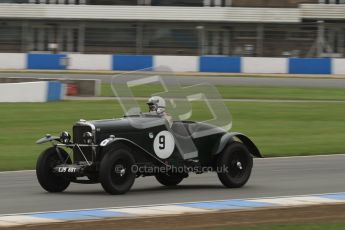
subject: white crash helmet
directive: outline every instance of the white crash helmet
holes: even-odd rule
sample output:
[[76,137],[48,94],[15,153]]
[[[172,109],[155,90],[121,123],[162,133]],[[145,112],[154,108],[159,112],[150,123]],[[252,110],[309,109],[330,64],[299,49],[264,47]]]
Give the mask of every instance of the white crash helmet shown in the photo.
[[166,104],[165,100],[161,97],[157,96],[152,96],[154,97],[149,98],[147,103],[149,107],[149,111],[152,112],[162,113],[165,112]]

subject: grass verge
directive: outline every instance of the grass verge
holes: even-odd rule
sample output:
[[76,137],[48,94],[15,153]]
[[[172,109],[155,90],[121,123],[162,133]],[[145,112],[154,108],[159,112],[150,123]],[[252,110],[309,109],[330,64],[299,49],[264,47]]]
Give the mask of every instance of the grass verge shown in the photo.
[[[252,86],[229,86],[219,85],[215,87],[217,88],[222,98],[229,99],[263,99],[298,100],[345,100],[345,90],[341,88],[307,88],[285,87],[274,87]],[[139,97],[147,97],[152,94],[156,93],[163,92],[163,88],[157,84],[153,84],[149,85],[138,86],[133,88],[133,95]],[[114,95],[109,84],[102,84],[101,97],[110,97],[114,96]]]
[[[345,152],[343,141],[345,137],[345,103],[277,103],[231,102],[226,103],[233,116],[233,131],[243,132],[252,138],[262,152],[264,156],[284,156],[341,153]],[[81,118],[86,119],[100,119],[120,117],[122,112],[117,102],[109,101],[68,101],[45,103],[0,103],[1,118],[0,135],[0,170],[32,169],[39,153],[48,146],[36,145],[35,141],[47,133],[56,135],[64,130],[71,131],[72,125]],[[193,120],[202,120],[210,118],[210,114],[205,112],[206,105],[198,103],[193,105]]]

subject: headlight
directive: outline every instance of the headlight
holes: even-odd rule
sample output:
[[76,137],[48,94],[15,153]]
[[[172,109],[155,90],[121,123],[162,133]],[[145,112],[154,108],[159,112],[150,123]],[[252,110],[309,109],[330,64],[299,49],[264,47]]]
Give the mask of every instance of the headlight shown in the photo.
[[88,144],[92,144],[93,142],[93,136],[91,132],[85,132],[83,135],[83,137],[84,143]]
[[65,131],[61,133],[60,138],[61,143],[65,144],[69,144],[71,139],[71,135],[67,132]]

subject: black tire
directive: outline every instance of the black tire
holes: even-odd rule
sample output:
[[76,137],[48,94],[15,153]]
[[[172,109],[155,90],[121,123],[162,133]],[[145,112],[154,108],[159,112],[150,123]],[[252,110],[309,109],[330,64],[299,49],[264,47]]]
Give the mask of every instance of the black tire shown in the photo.
[[238,142],[234,142],[225,147],[221,154],[218,156],[217,163],[218,170],[222,170],[217,172],[218,177],[224,186],[230,188],[238,188],[243,186],[246,184],[250,177],[253,165],[253,159],[250,153],[247,148],[243,144]]
[[134,182],[136,177],[136,173],[132,171],[132,167],[135,163],[135,159],[132,155],[127,149],[123,148],[124,149],[109,150],[103,158],[100,165],[100,174],[99,178],[102,186],[106,192],[113,195],[117,195],[124,194],[129,191],[132,186]]
[[71,164],[71,160],[67,152],[60,148],[59,149],[60,154],[63,159],[61,160],[57,152],[55,147],[52,147],[42,152],[37,161],[36,168],[36,174],[38,181],[42,188],[49,192],[53,193],[62,192],[70,185],[70,179],[63,175],[58,175],[55,173],[53,173],[53,168],[58,165],[64,163]]
[[176,174],[178,173],[172,174],[166,174],[160,173],[162,174],[156,174],[155,176],[158,182],[163,185],[166,186],[175,186],[182,182],[182,180],[186,177],[181,174]]

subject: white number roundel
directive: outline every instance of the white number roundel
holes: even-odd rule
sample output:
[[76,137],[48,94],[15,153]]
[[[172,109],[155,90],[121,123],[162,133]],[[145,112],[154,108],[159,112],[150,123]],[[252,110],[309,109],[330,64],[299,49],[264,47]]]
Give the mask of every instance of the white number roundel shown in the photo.
[[154,150],[157,156],[162,159],[166,159],[170,157],[174,150],[175,145],[175,141],[173,136],[170,132],[166,131],[161,131],[161,132],[157,134],[154,140]]

